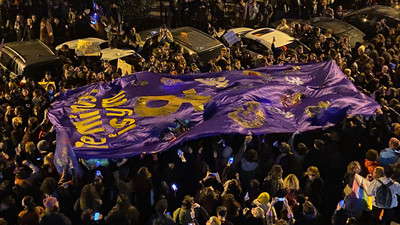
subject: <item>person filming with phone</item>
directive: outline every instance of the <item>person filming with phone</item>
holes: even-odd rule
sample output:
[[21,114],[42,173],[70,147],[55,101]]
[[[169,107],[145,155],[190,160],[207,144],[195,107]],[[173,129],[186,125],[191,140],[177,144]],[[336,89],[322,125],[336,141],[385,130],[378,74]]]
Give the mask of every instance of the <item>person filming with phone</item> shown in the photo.
[[182,206],[174,211],[173,214],[173,218],[176,224],[185,225],[192,225],[205,224],[209,217],[208,213],[206,211],[203,207],[196,203],[194,203],[194,199],[191,195],[186,195],[183,200],[182,202]]

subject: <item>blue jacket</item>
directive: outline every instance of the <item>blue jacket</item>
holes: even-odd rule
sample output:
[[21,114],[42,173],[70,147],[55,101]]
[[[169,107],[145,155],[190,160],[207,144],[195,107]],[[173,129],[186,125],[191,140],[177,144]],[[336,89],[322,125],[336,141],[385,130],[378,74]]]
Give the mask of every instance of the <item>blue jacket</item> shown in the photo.
[[394,149],[386,148],[385,149],[381,151],[379,157],[378,161],[379,161],[381,166],[387,166],[387,165],[396,163],[398,160],[398,156]]

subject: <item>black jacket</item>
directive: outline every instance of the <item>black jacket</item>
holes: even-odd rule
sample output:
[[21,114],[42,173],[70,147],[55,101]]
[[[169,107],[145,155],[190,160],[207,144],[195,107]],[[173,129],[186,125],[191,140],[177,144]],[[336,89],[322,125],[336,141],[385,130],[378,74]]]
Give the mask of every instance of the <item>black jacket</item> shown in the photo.
[[40,223],[40,225],[56,225],[54,224],[61,225],[72,225],[70,219],[63,214],[59,212],[51,212],[49,213],[44,215],[41,220]]

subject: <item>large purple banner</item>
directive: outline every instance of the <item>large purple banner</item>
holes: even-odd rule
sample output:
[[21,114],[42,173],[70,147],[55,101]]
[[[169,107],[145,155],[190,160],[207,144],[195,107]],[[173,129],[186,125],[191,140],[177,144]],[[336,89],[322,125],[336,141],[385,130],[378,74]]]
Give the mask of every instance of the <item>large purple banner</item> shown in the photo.
[[275,66],[248,71],[234,71],[193,75],[175,76],[142,72],[120,78],[109,83],[102,83],[90,85],[62,93],[49,111],[49,118],[56,127],[58,138],[58,150],[60,155],[74,154],[79,158],[120,158],[133,156],[143,153],[160,152],[185,141],[212,135],[227,134],[254,134],[277,133],[312,130],[340,122],[347,114],[372,114],[379,107],[377,103],[357,90],[332,60],[322,63]]

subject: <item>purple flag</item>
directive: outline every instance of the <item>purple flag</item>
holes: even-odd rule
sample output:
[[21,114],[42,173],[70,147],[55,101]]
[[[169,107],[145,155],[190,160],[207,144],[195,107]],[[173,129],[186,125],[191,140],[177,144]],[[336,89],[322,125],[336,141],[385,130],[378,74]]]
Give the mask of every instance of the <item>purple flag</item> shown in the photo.
[[[277,133],[312,130],[340,122],[349,114],[372,114],[379,106],[374,100],[360,93],[341,71],[333,60],[314,64],[292,64],[281,66],[274,66],[248,71],[231,71],[193,75],[176,76],[146,72],[141,72],[106,83],[93,84],[62,93],[49,111],[49,118],[56,127],[58,135],[62,136],[56,145],[59,152],[64,147],[64,155],[75,155],[79,158],[118,158],[129,157],[143,153],[160,152],[185,141],[212,135],[227,134],[254,134]],[[66,145],[70,150],[66,151]]]

